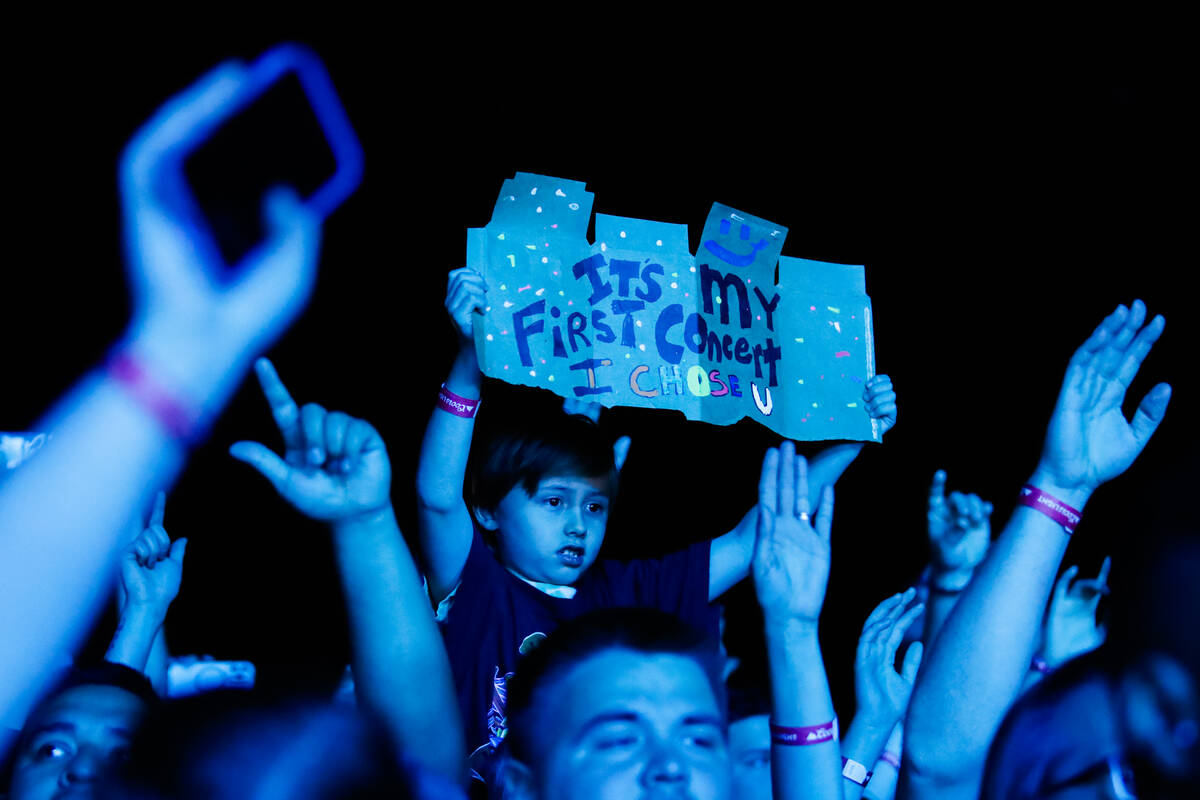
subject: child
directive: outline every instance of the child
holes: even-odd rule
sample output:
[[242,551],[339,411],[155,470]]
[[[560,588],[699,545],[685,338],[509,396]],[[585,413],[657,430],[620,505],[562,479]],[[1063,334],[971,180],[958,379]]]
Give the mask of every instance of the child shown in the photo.
[[[731,532],[660,559],[617,562],[598,558],[617,481],[612,446],[589,420],[578,416],[539,421],[538,427],[499,436],[479,461],[469,489],[470,507],[463,495],[481,380],[473,342],[474,311],[484,311],[486,287],[480,274],[465,268],[451,272],[445,304],[459,335],[459,352],[426,431],[418,471],[419,529],[430,596],[437,605],[463,716],[468,748],[486,752],[505,736],[505,683],[521,655],[558,624],[595,608],[645,605],[670,612],[716,638],[718,613],[708,603],[747,575],[753,553],[755,515],[751,513]],[[826,449],[812,463],[813,486],[832,485],[861,449],[861,444],[843,444]],[[869,380],[864,397],[869,414],[882,420],[885,430],[895,423],[895,395],[886,375]],[[784,442],[785,458],[794,454],[792,443]]]

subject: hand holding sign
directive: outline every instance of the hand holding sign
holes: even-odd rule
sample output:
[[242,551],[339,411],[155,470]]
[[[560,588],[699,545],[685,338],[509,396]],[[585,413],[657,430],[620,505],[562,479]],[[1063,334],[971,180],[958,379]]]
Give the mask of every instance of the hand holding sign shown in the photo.
[[303,514],[317,520],[339,521],[380,511],[390,503],[390,463],[382,439],[371,425],[341,412],[328,412],[316,403],[298,407],[268,359],[261,358],[255,366],[260,383],[284,442],[283,458],[261,443],[244,441],[235,443],[229,450],[232,456],[252,466],[271,482],[281,496]]
[[474,349],[474,326],[477,315],[485,312],[487,285],[481,275],[471,268],[460,268],[450,272],[447,285],[445,308],[459,335],[460,349]]

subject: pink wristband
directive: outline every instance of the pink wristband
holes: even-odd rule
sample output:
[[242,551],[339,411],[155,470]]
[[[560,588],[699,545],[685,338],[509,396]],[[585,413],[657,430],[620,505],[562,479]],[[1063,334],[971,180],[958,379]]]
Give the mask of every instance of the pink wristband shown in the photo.
[[443,384],[439,392],[437,403],[437,407],[453,415],[465,418],[473,418],[478,408],[480,401],[462,397],[450,391]]
[[1019,493],[1018,503],[1031,508],[1043,514],[1062,526],[1068,535],[1072,534],[1081,517],[1080,512],[1033,486],[1026,483]]
[[188,409],[154,379],[135,358],[125,353],[117,353],[108,361],[107,374],[119,384],[174,437],[185,442],[195,441],[199,438],[200,426],[199,414]]
[[880,757],[880,760],[891,765],[893,767],[899,772],[901,765],[900,759],[898,755],[889,751],[884,751]]
[[775,744],[794,746],[801,746],[817,744],[838,740],[838,730],[836,716],[832,721],[819,725],[800,727],[777,726],[772,721],[769,725],[771,741]]

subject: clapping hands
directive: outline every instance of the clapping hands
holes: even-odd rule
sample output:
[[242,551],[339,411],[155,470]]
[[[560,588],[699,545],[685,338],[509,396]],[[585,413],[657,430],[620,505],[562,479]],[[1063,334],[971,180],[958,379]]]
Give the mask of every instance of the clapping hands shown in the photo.
[[271,482],[281,496],[302,513],[314,519],[335,522],[375,513],[390,505],[390,463],[382,438],[370,424],[341,412],[330,412],[315,403],[298,407],[268,359],[263,358],[256,361],[255,370],[283,440],[285,453],[282,457],[263,444],[246,441],[237,442],[229,448],[232,456],[252,466]]

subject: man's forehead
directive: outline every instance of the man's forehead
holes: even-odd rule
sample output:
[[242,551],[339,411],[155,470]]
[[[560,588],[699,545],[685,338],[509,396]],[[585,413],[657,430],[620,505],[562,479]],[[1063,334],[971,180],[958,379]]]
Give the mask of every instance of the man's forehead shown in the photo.
[[36,719],[30,721],[40,728],[51,726],[67,726],[79,723],[99,721],[113,728],[124,729],[129,727],[145,710],[145,703],[141,698],[121,688],[103,685],[85,685],[67,689],[48,702],[37,712]]
[[716,699],[703,669],[695,660],[683,655],[668,653],[644,653],[619,649],[608,649],[587,657],[559,678],[554,688],[561,711],[569,726],[582,726],[595,717],[625,713],[662,719],[703,718],[721,719]]

